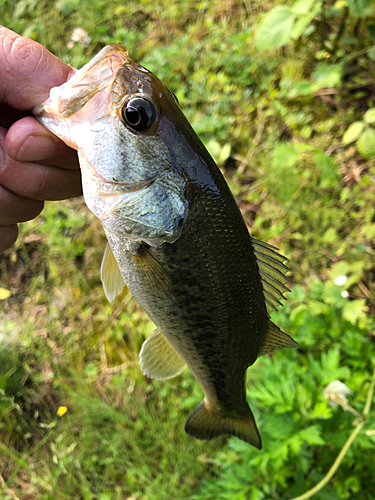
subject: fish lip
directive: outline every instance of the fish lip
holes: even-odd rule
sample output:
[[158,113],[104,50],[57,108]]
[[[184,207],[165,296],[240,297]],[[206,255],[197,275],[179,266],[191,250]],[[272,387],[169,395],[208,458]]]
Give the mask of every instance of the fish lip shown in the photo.
[[[50,93],[50,97],[43,103],[32,108],[33,115],[40,118],[45,118],[52,115],[58,115],[63,118],[67,118],[84,107],[87,102],[96,94],[106,88],[108,84],[114,79],[118,71],[129,59],[127,49],[121,44],[109,44],[102,49],[96,56],[78,71],[73,74],[63,85],[51,88]],[[66,92],[69,97],[65,97]]]

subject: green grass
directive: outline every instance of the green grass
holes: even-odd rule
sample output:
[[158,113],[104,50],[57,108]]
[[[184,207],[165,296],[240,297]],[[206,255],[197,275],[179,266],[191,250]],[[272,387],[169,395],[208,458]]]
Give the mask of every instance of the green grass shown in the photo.
[[[329,469],[352,430],[353,414],[329,407],[322,391],[331,380],[340,379],[354,391],[348,402],[359,412],[363,411],[374,362],[374,213],[375,159],[363,157],[358,143],[343,144],[343,134],[354,121],[363,121],[366,110],[374,107],[371,11],[354,16],[328,0],[297,39],[284,31],[285,46],[266,52],[255,44],[259,26],[275,3],[245,1],[177,2],[74,0],[0,2],[2,24],[43,44],[70,64],[80,67],[109,42],[125,42],[132,58],[156,73],[176,94],[185,113],[220,165],[254,236],[279,246],[290,259],[294,289],[286,306],[273,318],[300,343],[300,348],[260,359],[248,372],[248,394],[265,446],[261,453],[234,438],[207,443],[194,440],[184,434],[184,422],[203,395],[188,370],[172,381],[158,382],[143,377],[138,364],[138,351],[154,327],[126,290],[110,305],[104,296],[98,272],[106,241],[101,228],[80,200],[49,203],[40,217],[22,226],[18,244],[0,256],[1,287],[11,294],[0,302],[0,496],[6,500],[56,499],[135,500],[232,500],[291,499],[315,485]],[[374,410],[332,481],[315,498],[322,500],[374,498]],[[87,47],[67,47],[73,28],[84,27],[92,41]],[[349,278],[344,286],[335,285],[333,280],[343,274]],[[61,418],[56,414],[61,405],[69,409]]]

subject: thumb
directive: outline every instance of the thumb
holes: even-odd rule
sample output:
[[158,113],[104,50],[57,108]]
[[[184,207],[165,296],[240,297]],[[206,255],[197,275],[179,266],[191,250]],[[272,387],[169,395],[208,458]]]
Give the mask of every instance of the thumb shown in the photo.
[[21,36],[5,27],[0,25],[0,72],[1,76],[0,91],[0,102],[20,110],[29,110],[34,106],[41,103],[49,97],[49,92],[52,87],[62,85],[76,71],[55,56],[37,42]]

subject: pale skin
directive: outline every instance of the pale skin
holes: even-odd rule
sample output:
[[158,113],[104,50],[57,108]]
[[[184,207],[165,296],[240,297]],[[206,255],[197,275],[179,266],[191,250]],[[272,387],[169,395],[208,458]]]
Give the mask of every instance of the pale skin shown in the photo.
[[10,248],[18,238],[18,228],[17,224],[37,217],[43,208],[45,200],[61,200],[82,195],[79,167],[76,152],[68,147],[59,139],[46,130],[36,119],[29,115],[32,108],[47,99],[51,88],[62,84],[70,78],[75,70],[52,54],[36,42],[18,35],[5,27],[0,26],[0,201],[0,252]]

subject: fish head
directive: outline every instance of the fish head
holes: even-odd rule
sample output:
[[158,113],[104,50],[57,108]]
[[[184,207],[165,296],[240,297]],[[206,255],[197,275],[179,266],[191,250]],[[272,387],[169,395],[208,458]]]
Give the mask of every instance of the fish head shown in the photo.
[[203,148],[182,112],[175,97],[155,75],[129,58],[126,48],[120,44],[111,44],[104,48],[87,64],[62,86],[53,88],[47,101],[32,110],[36,118],[68,145],[78,151],[82,176],[85,201],[89,208],[101,221],[105,229],[135,241],[143,241],[154,246],[167,242],[172,243],[179,237],[186,219],[189,205],[189,183],[197,180],[197,163],[202,162],[190,146],[192,140],[197,142]]

